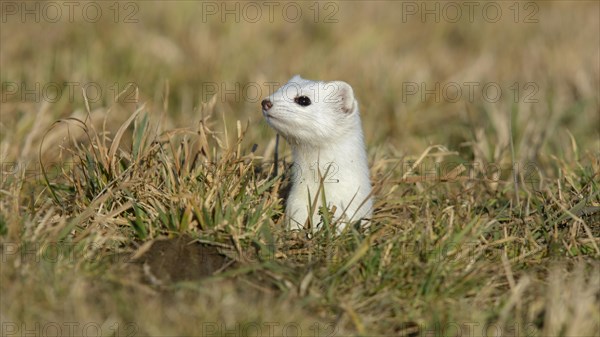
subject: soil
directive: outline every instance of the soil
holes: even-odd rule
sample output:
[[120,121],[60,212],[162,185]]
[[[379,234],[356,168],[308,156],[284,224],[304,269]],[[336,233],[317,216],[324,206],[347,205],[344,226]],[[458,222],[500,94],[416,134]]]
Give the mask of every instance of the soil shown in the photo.
[[224,255],[220,253],[217,247],[199,243],[189,236],[180,236],[182,237],[171,239],[158,239],[150,242],[141,247],[132,259],[133,263],[141,264],[146,278],[152,283],[162,284],[166,284],[174,282],[199,280],[211,276],[227,267],[232,261]]

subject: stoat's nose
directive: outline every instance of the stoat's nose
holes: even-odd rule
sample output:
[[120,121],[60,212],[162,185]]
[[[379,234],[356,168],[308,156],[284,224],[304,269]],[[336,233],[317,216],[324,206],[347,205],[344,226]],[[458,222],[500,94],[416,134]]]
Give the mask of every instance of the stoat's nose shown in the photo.
[[262,108],[266,111],[270,109],[273,105],[273,103],[268,99],[264,99],[261,103]]

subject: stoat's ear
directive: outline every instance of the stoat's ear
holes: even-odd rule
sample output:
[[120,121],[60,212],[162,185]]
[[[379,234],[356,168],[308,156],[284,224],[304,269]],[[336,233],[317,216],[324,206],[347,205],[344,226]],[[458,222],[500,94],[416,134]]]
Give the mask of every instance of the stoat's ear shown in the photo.
[[293,76],[289,81],[290,82],[296,83],[300,83],[302,80],[303,82],[303,80],[300,75],[297,74]]
[[334,81],[329,83],[334,86],[335,94],[335,100],[340,106],[342,112],[349,114],[354,111],[355,100],[352,87],[348,83],[341,81]]

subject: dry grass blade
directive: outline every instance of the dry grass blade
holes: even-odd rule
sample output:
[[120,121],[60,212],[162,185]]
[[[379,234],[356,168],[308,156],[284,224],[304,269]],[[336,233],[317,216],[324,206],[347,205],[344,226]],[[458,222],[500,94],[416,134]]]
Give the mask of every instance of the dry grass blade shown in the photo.
[[61,201],[58,197],[54,189],[51,185],[48,173],[42,161],[43,155],[43,150],[44,141],[47,135],[58,125],[63,123],[74,122],[83,130],[87,133],[87,129],[86,124],[78,119],[74,118],[69,118],[61,120],[55,121],[46,131],[43,135],[40,144],[38,152],[38,156],[40,160],[40,169],[43,176],[46,186],[50,192],[52,197],[58,205],[62,205]]
[[144,104],[133,112],[131,116],[127,120],[125,123],[123,123],[116,133],[109,150],[109,157],[110,167],[113,172],[117,172],[115,164],[116,162],[116,153],[120,145],[121,138],[129,126],[132,122],[145,107],[145,104]]

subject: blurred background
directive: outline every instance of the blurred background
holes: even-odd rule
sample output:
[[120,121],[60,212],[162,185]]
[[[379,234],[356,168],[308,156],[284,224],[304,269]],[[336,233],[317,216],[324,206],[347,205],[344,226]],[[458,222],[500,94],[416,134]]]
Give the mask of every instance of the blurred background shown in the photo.
[[[458,322],[468,323],[469,332],[497,323],[505,335],[598,335],[599,235],[598,168],[600,164],[600,1],[288,1],[4,1],[0,1],[0,240],[2,259],[0,313],[3,331],[48,331],[46,322],[100,322],[112,336],[139,330],[141,336],[210,335],[205,328],[251,326],[243,322],[299,323],[312,335],[420,335],[419,325],[436,336],[459,328]],[[275,133],[263,120],[259,102],[295,74],[314,80],[342,80],[351,84],[360,106],[376,198],[373,235],[352,235],[301,242],[281,229],[283,180],[271,178],[270,164],[259,167],[260,157],[272,159]],[[252,254],[281,241],[275,257],[211,281],[164,288],[148,287],[128,263],[119,262],[150,239],[186,233]],[[405,181],[404,164],[422,160],[449,163],[452,170],[479,165],[476,174],[488,174],[485,164],[500,166],[503,180],[475,177],[422,184],[420,167]],[[32,243],[60,243],[84,254],[48,262]],[[54,175],[41,180],[39,161],[56,163]],[[522,165],[520,187],[511,165]],[[248,130],[238,147],[234,141],[243,128]],[[289,158],[289,149],[282,141],[281,156]],[[14,254],[18,245],[31,261]],[[188,267],[182,259],[170,265]]]
[[216,121],[233,126],[237,120],[250,124],[246,147],[259,143],[259,150],[275,135],[262,119],[258,102],[295,74],[314,80],[344,80],[352,85],[360,105],[370,156],[382,153],[393,156],[421,153],[428,145],[441,144],[468,160],[484,157],[489,161],[504,161],[508,156],[511,121],[517,159],[544,163],[544,153],[560,155],[575,142],[580,150],[599,154],[599,5],[597,1],[507,2],[375,2],[369,1],[275,2],[127,1],[117,2],[3,1],[0,58],[2,93],[2,157],[7,161],[33,156],[42,133],[27,137],[35,129],[43,129],[59,118],[82,115],[85,110],[82,88],[86,91],[92,113],[103,114],[112,105],[108,128],[120,125],[141,103],[146,103],[149,114],[161,118],[161,130],[194,125],[200,120],[201,106],[215,96]]

